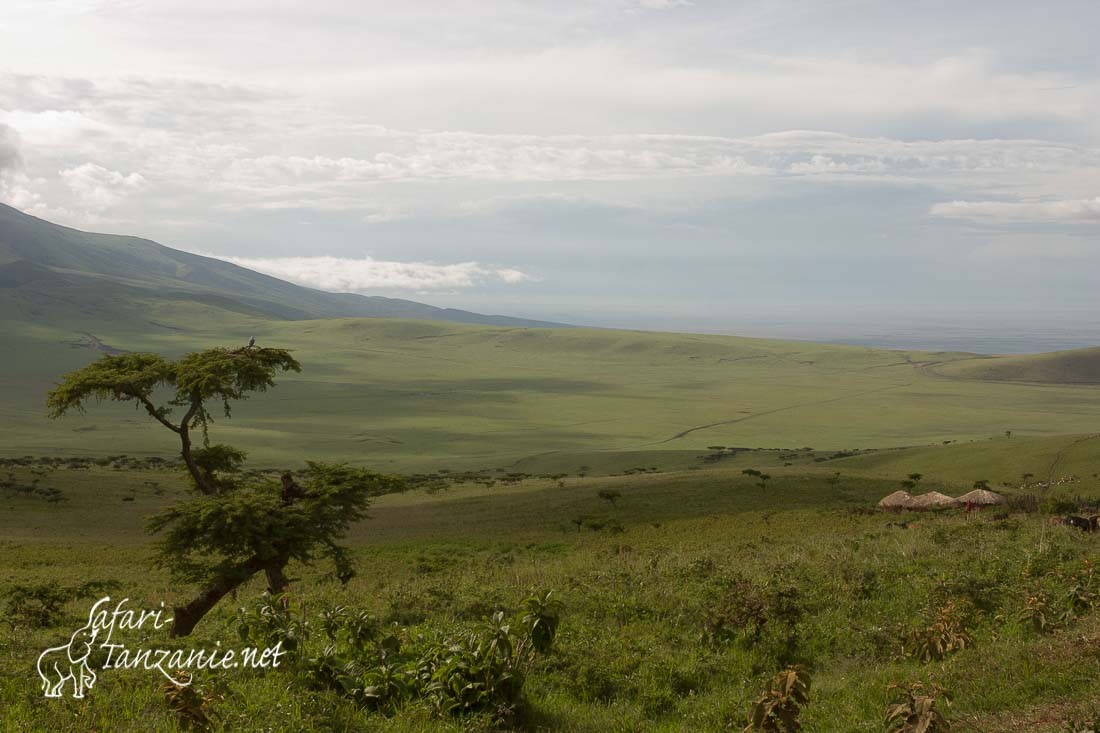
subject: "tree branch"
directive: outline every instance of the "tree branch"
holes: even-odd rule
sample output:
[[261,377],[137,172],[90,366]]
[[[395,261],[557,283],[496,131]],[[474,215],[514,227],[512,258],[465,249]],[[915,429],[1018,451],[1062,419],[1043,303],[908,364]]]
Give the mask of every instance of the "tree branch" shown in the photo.
[[186,605],[175,607],[172,627],[170,637],[180,637],[189,635],[200,620],[226,595],[248,580],[256,573],[265,568],[266,562],[254,556],[231,570],[223,573],[213,580],[196,598]]
[[209,495],[216,495],[220,493],[219,489],[201,469],[195,461],[192,453],[190,432],[191,422],[202,407],[202,400],[200,396],[192,394],[190,407],[182,419],[178,428],[173,427],[180,436],[181,442],[181,455],[189,473],[200,492]]
[[134,394],[132,395],[143,404],[149,415],[166,427],[174,432],[179,433],[180,429],[166,418],[147,396],[140,394]]

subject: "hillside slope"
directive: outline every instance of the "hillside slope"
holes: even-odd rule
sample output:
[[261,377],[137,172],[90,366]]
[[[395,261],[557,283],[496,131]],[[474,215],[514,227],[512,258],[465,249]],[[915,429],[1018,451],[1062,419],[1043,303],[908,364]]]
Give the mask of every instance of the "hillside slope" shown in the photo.
[[0,204],[0,288],[27,291],[30,296],[63,297],[73,286],[92,297],[137,297],[142,290],[146,298],[192,299],[200,302],[229,304],[229,309],[260,313],[276,319],[297,319],[348,317],[405,318],[528,327],[554,327],[558,324],[436,307],[408,300],[351,294],[329,293],[292,284],[224,261],[180,251],[142,238],[90,233],[53,224]]
[[995,381],[1061,384],[1100,384],[1100,347],[1031,355],[992,357],[965,360],[935,367],[935,373],[954,378]]

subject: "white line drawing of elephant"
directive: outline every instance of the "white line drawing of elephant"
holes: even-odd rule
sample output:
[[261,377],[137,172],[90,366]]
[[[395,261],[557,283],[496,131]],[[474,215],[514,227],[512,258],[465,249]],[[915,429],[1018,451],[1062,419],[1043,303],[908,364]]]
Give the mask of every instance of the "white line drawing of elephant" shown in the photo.
[[83,698],[84,691],[92,687],[97,679],[87,660],[92,650],[98,631],[89,618],[89,623],[75,632],[67,644],[47,649],[38,657],[37,669],[42,681],[42,686],[46,697],[57,698],[61,697],[66,683],[72,680],[73,698]]

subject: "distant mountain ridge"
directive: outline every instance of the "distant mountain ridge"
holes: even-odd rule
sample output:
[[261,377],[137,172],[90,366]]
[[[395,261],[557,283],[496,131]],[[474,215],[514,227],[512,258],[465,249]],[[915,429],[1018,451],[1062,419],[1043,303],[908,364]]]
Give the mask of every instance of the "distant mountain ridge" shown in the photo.
[[283,320],[353,317],[418,319],[501,326],[561,328],[564,324],[441,308],[409,300],[347,293],[331,293],[297,285],[222,260],[180,251],[140,237],[91,233],[54,224],[0,203],[0,288],[68,288],[75,285],[79,290],[94,284],[118,293],[133,292],[196,301]]

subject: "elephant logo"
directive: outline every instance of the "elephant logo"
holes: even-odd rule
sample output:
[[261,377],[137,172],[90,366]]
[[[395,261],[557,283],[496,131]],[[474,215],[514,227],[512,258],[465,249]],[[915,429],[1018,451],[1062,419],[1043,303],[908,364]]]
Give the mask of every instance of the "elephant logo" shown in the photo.
[[96,680],[96,675],[87,662],[100,629],[93,623],[95,608],[93,608],[87,624],[74,632],[68,643],[47,649],[38,657],[37,670],[42,680],[42,686],[45,696],[49,698],[61,698],[67,685],[71,681],[72,697],[79,699],[84,697],[84,692],[92,687]]

